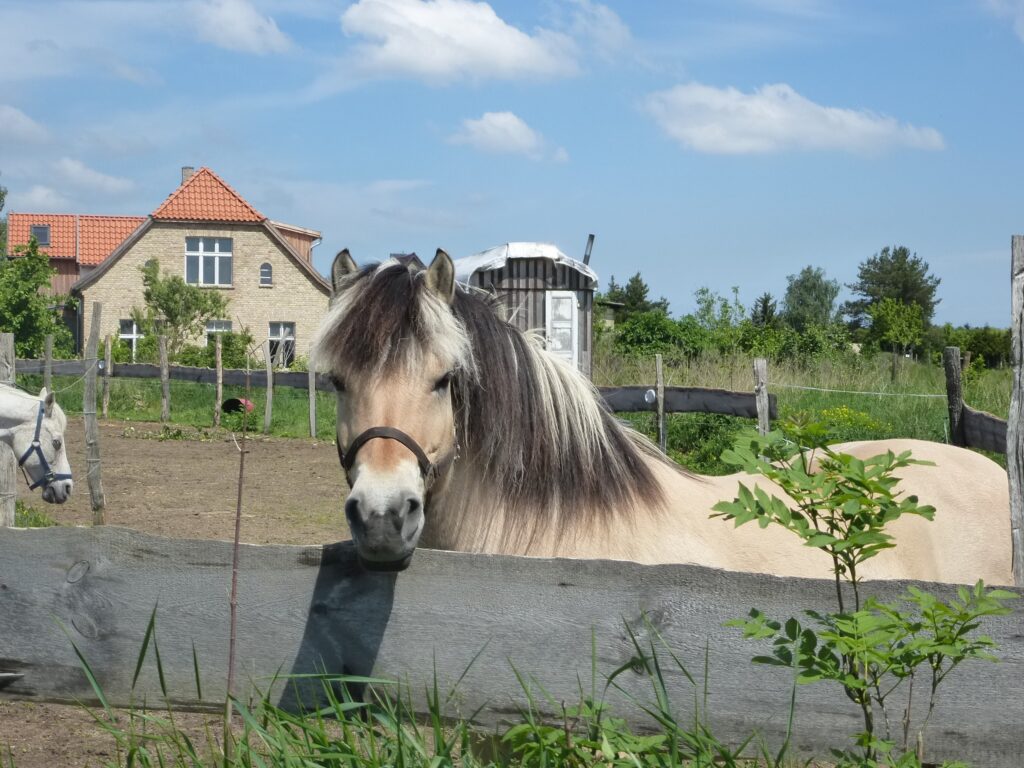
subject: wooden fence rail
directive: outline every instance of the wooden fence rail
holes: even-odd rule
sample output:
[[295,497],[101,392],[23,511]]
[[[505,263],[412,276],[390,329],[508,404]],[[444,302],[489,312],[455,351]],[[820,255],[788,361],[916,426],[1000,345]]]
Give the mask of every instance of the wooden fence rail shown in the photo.
[[[664,391],[664,409],[665,413],[705,412],[753,418],[758,416],[755,392],[737,392],[719,389],[665,386]],[[657,412],[657,400],[646,398],[653,386],[625,386],[621,387],[599,387],[599,391],[611,409],[618,412]],[[317,390],[334,391],[330,379],[324,374],[311,375],[307,372],[273,371],[272,386],[308,389],[312,380]],[[209,368],[173,365],[167,368],[170,380],[209,384],[216,384],[217,370]],[[112,378],[161,379],[160,365],[137,363],[118,363],[112,372]],[[64,376],[82,376],[88,365],[81,360],[54,361],[54,373]],[[45,361],[32,359],[18,359],[16,363],[17,374],[37,374],[43,371]],[[224,369],[223,385],[244,386],[246,374],[244,370]],[[252,387],[265,389],[268,380],[266,370],[254,370],[250,374]],[[775,395],[769,395],[770,418],[777,418],[777,400]]]
[[961,352],[958,347],[945,347],[943,355],[943,363],[945,372],[949,418],[950,442],[955,445],[1000,453],[1007,454],[1007,421],[986,412],[972,408],[964,402],[962,383],[962,361]]
[[[477,722],[489,726],[512,719],[526,702],[515,672],[544,686],[547,696],[534,689],[536,701],[577,702],[581,685],[589,692],[592,660],[598,666],[597,692],[603,691],[603,675],[638,658],[625,625],[629,625],[644,645],[662,638],[696,679],[696,690],[664,652],[661,666],[680,722],[694,722],[694,703],[702,701],[704,658],[708,658],[706,719],[717,736],[736,744],[758,729],[770,745],[778,745],[785,734],[793,670],[749,663],[766,648],[723,624],[755,607],[778,619],[833,605],[835,588],[823,559],[821,580],[784,579],[683,565],[646,566],[627,562],[524,558],[420,550],[403,574],[368,573],[359,567],[348,542],[326,546],[243,546],[240,560],[238,650],[240,682],[267,690],[274,675],[326,672],[381,676],[405,681],[415,706],[422,710],[435,673],[444,690],[466,672],[455,699],[462,715],[480,710]],[[0,696],[56,701],[95,699],[70,642],[80,648],[112,704],[161,702],[152,649],[134,693],[131,680],[151,610],[158,605],[156,632],[169,698],[181,707],[216,707],[225,692],[231,543],[166,539],[114,528],[0,529]],[[986,619],[984,629],[998,644],[1001,663],[969,662],[948,678],[924,740],[928,762],[962,758],[978,768],[1024,765],[1024,695],[1024,601],[1017,600],[1014,614]],[[848,736],[862,728],[858,710],[835,686],[800,686],[797,697],[794,745],[798,755],[827,755],[827,747],[849,747]],[[608,693],[613,710],[641,729],[653,725],[636,704],[654,700],[650,682],[641,674],[627,670]],[[285,706],[318,704],[317,685],[306,679],[280,680],[271,698]],[[864,587],[888,603],[905,591],[908,582],[874,582]],[[952,585],[920,584],[945,599],[956,594]],[[199,662],[203,699],[197,697],[192,650]]]

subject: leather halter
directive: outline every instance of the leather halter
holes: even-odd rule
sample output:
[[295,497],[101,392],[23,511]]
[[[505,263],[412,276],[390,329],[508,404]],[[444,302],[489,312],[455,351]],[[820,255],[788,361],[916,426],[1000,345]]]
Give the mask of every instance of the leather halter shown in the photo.
[[73,480],[71,473],[55,473],[50,465],[41,449],[40,436],[45,407],[45,402],[40,400],[37,414],[34,437],[30,446],[18,460],[18,466],[24,470],[24,465],[33,453],[37,454],[43,473],[41,479],[29,485],[29,491],[41,486],[48,486],[58,480]]
[[457,440],[451,450],[438,461],[432,463],[418,443],[406,433],[394,427],[376,426],[367,429],[354,438],[346,450],[342,450],[340,442],[336,444],[339,460],[351,486],[350,473],[358,452],[366,443],[373,439],[390,439],[401,443],[415,456],[426,490],[429,490],[438,477],[444,475],[459,456],[459,446]]

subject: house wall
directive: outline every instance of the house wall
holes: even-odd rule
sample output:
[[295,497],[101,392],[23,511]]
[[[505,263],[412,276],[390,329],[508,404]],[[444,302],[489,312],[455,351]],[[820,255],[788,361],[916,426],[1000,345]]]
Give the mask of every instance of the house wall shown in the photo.
[[50,289],[43,291],[49,295],[61,295],[69,293],[71,287],[79,278],[79,266],[73,259],[63,258],[49,258],[49,265],[57,271],[51,277]]
[[[185,237],[229,237],[233,239],[232,287],[228,288],[205,288],[222,292],[229,300],[227,320],[232,321],[232,330],[248,329],[257,344],[267,339],[270,322],[295,322],[296,355],[305,356],[314,333],[326,312],[328,304],[327,288],[314,283],[260,225],[227,224],[217,225],[157,222],[94,283],[83,291],[83,339],[87,339],[91,329],[91,306],[95,300],[103,303],[100,339],[109,333],[116,339],[119,332],[119,320],[131,318],[131,308],[143,305],[143,287],[140,267],[153,258],[161,264],[161,272],[184,277],[185,263]],[[273,270],[273,286],[260,287],[260,266],[269,261]]]
[[557,264],[547,259],[510,259],[503,269],[475,272],[470,281],[472,285],[497,293],[503,301],[509,321],[521,330],[546,330],[546,312],[545,295],[547,291],[574,291],[577,296],[579,331],[578,370],[590,377],[592,366],[593,298],[596,286],[587,276],[564,264]]

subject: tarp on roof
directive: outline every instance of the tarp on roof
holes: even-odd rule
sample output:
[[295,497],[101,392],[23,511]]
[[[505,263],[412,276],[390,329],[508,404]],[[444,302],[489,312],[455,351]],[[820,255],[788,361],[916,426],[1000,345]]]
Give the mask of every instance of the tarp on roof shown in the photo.
[[460,282],[467,283],[475,272],[503,268],[510,259],[533,259],[540,258],[550,260],[557,264],[562,264],[578,271],[594,281],[598,281],[598,276],[589,266],[566,255],[553,244],[533,242],[513,242],[493,247],[479,253],[455,260],[456,279]]

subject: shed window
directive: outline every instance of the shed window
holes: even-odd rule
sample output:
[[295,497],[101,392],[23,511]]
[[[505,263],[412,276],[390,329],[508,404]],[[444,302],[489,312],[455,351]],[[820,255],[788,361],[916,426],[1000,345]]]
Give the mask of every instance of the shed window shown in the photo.
[[273,272],[272,265],[265,261],[260,268],[260,286],[270,286],[273,284],[272,279]]
[[144,337],[134,319],[121,319],[119,322],[119,339],[124,340],[129,346],[131,350],[131,362],[136,362],[137,342]]
[[30,230],[31,237],[35,238],[39,246],[50,246],[51,242],[51,234],[50,225],[46,224],[40,225],[31,225]]

